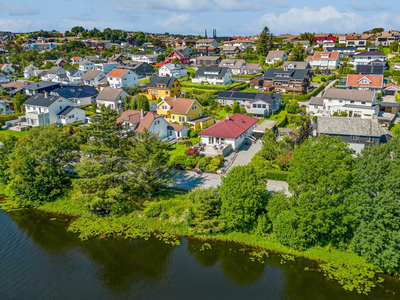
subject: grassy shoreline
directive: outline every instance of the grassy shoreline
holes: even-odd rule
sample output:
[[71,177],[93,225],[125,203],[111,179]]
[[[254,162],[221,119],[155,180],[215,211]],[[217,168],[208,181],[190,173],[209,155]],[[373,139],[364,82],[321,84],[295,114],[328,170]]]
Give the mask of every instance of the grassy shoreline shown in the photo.
[[[142,238],[148,239],[152,234],[169,244],[179,245],[179,237],[191,237],[204,240],[212,240],[226,242],[233,242],[256,249],[270,251],[283,255],[289,255],[295,257],[308,259],[317,262],[324,274],[339,282],[343,288],[350,291],[356,290],[360,293],[368,293],[380,280],[378,274],[382,273],[379,268],[369,263],[365,259],[350,251],[339,250],[329,247],[313,247],[303,251],[298,251],[284,246],[275,240],[272,236],[264,237],[248,233],[234,232],[209,235],[199,235],[190,230],[182,218],[174,221],[146,217],[138,211],[122,216],[99,217],[71,200],[68,194],[53,202],[44,204],[35,208],[41,212],[68,215],[74,217],[69,226],[68,230],[78,234],[82,241],[97,237],[120,237],[130,239]],[[175,211],[181,213],[185,211],[189,204],[182,194],[177,194],[170,191],[165,193],[160,203],[170,212]],[[0,186],[0,195],[5,192],[4,187]],[[179,203],[179,207],[177,208],[175,203]],[[7,201],[4,205],[7,210]]]

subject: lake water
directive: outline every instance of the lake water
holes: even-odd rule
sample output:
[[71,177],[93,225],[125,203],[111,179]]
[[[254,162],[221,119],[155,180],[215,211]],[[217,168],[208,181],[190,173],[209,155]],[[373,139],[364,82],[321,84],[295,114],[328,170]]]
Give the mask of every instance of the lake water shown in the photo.
[[[213,250],[199,251],[204,241],[182,238],[180,246],[174,247],[155,239],[147,240],[138,240],[94,239],[83,242],[78,239],[77,235],[66,231],[70,218],[31,210],[24,210],[10,213],[0,210],[0,300],[47,299],[51,300],[64,299],[186,299],[294,299],[341,299],[400,299],[400,284],[397,279],[388,277],[383,284],[384,288],[378,287],[368,296],[345,291],[336,282],[326,279],[321,272],[313,271],[304,271],[305,266],[315,270],[316,264],[308,260],[296,258],[295,262],[289,261],[281,265],[281,255],[270,253],[264,264],[250,259],[250,249],[241,252],[244,247],[234,243],[210,242]],[[388,293],[385,289],[396,291],[395,295]]]

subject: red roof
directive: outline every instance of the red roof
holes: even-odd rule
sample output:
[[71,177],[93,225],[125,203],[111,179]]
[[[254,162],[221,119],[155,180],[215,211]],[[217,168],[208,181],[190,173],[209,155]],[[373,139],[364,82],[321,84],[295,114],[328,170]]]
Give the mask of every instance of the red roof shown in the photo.
[[389,84],[385,86],[384,89],[387,89],[392,88],[398,90],[400,90],[400,88],[399,87],[392,84]]
[[106,76],[111,77],[122,77],[124,74],[128,72],[128,69],[119,69],[115,68]]
[[81,58],[82,57],[77,56],[79,57],[73,57],[74,62],[75,61]]
[[[375,87],[382,88],[383,86],[383,75],[371,75],[353,74],[349,74],[347,78],[347,86],[351,86],[370,87]],[[364,77],[369,80],[369,84],[360,83],[359,81],[364,78]]]
[[199,135],[204,136],[209,136],[235,139],[244,133],[255,124],[257,123],[258,119],[238,113],[237,113],[227,118],[223,119],[210,127],[199,133]]

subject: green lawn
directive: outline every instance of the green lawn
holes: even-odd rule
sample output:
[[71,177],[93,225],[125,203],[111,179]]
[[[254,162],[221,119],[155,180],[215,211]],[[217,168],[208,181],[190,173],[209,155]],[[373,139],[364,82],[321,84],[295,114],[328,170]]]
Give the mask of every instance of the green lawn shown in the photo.
[[260,92],[264,93],[264,92],[258,89],[254,88],[248,88],[242,91],[245,92]]
[[[170,152],[170,161],[172,161],[176,156],[180,156],[185,155],[186,150],[190,149],[189,148],[185,146],[187,145],[176,143],[172,146],[172,150]],[[188,139],[189,142],[190,140],[193,144],[194,145],[200,142],[200,138],[190,138],[192,139]]]
[[325,76],[317,75],[313,77],[312,82],[315,82],[320,83],[322,78]]
[[138,82],[142,82],[149,83],[150,82],[150,78],[143,78],[138,80],[140,81]]
[[17,137],[22,137],[26,136],[27,132],[28,131],[24,131],[20,132],[10,130],[0,129],[0,135],[13,135]]
[[196,70],[190,67],[187,67],[187,72],[195,73],[196,71]]

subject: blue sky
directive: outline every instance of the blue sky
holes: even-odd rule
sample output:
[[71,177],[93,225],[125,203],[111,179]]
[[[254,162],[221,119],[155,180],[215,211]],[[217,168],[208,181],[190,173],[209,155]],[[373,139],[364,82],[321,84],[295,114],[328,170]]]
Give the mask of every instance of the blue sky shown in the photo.
[[234,35],[249,35],[258,33],[267,25],[274,34],[289,33],[295,34],[306,31],[315,33],[326,32],[344,33],[349,32],[360,32],[377,27],[382,27],[387,30],[394,29],[400,29],[400,0],[345,0],[327,1],[307,0],[303,1],[295,0],[106,0],[36,0],[32,1],[18,0],[11,1],[5,0],[0,0],[0,31],[7,30],[21,32],[40,30],[54,30],[64,31],[78,25],[90,29],[94,27],[102,30],[107,27],[133,31],[182,33],[183,34],[203,34],[206,28],[211,35],[213,27],[217,29],[217,36]]

